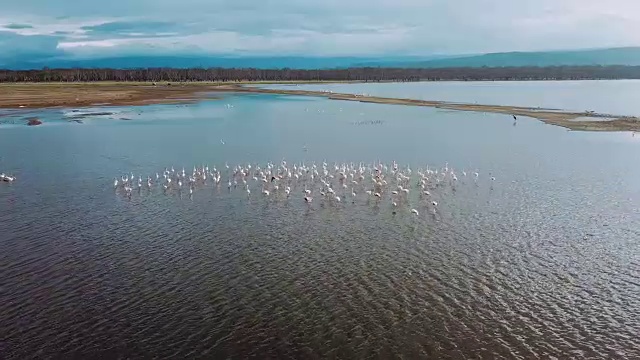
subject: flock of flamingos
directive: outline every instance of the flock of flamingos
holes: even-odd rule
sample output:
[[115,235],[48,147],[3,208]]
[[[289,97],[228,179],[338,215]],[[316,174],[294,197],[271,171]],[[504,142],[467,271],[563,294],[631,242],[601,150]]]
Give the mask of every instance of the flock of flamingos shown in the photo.
[[[388,201],[393,208],[403,207],[410,208],[411,213],[419,216],[419,211],[411,205],[409,194],[418,191],[419,202],[435,213],[439,204],[431,193],[447,187],[455,189],[458,183],[472,183],[478,185],[479,172],[456,171],[447,164],[442,167],[429,167],[413,170],[408,166],[400,167],[395,161],[389,165],[379,162],[371,164],[338,163],[328,164],[325,160],[320,164],[289,164],[283,159],[279,164],[270,162],[264,165],[254,164],[238,165],[232,168],[227,163],[220,169],[204,165],[194,167],[190,174],[183,169],[166,168],[155,176],[135,177],[132,173],[115,178],[113,184],[114,190],[130,198],[134,192],[151,191],[158,188],[166,194],[172,193],[193,195],[198,189],[208,186],[221,188],[225,187],[230,191],[243,191],[248,196],[275,197],[282,200],[297,199],[308,204],[319,201],[330,202],[336,204],[347,202],[354,203],[361,199],[380,201]],[[496,179],[490,176],[491,183]]]

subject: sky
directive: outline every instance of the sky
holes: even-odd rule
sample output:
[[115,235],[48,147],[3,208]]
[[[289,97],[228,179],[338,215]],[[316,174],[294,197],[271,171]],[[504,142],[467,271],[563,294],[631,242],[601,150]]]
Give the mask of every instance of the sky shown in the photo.
[[0,14],[0,63],[24,59],[71,58],[94,58],[130,55],[182,55],[283,56],[366,56],[456,54],[471,54],[508,51],[527,51],[632,46],[640,46],[640,1],[633,0],[290,0],[56,0],[12,0],[3,2]]

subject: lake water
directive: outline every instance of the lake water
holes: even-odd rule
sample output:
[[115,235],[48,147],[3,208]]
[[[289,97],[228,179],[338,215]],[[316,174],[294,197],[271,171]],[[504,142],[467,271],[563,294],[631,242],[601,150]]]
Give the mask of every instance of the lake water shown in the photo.
[[[82,112],[113,112],[85,117],[82,124],[66,121],[79,112],[54,110],[36,111],[45,124],[27,128],[18,115],[0,117],[0,171],[18,176],[14,183],[0,183],[0,358],[9,359],[40,357],[278,358],[497,358],[640,358],[640,167],[640,138],[628,133],[573,132],[522,117],[515,125],[509,116],[269,95],[229,95],[222,100],[183,105],[88,109]],[[399,162],[401,169],[412,168],[411,193],[393,209],[389,191],[380,199],[366,195],[360,186],[355,201],[332,181],[343,202],[321,198],[319,181],[309,184],[315,198],[310,205],[303,200],[303,185],[290,180],[291,194],[261,195],[262,182],[249,179],[251,197],[240,187],[228,189],[226,165],[279,163],[284,159],[291,164],[320,164],[349,163]],[[404,97],[463,89],[461,95],[446,100],[467,101],[473,93],[510,105],[539,105],[526,99],[536,86],[551,94],[563,92],[543,83],[512,83],[504,90],[502,102],[496,89],[489,96],[475,84],[431,83],[320,85],[335,90]],[[222,172],[222,185],[198,185],[192,196],[176,190],[163,191],[160,184],[127,194],[113,188],[114,177],[129,174],[154,177],[168,167],[191,174],[194,165],[215,167]],[[431,188],[429,201],[419,196],[417,170],[452,167],[460,180]],[[633,112],[637,103],[615,104],[595,97],[588,102],[595,111]],[[578,107],[581,103],[548,103],[539,106]],[[606,90],[631,84],[604,82]],[[573,87],[597,87],[596,82]],[[430,200],[439,202],[435,214]]]

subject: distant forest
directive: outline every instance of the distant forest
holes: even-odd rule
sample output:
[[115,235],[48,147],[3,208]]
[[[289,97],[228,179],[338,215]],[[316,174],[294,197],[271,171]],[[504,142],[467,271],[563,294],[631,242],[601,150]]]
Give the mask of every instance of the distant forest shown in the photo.
[[552,67],[476,67],[454,68],[383,68],[371,67],[336,69],[308,70],[294,69],[216,68],[205,69],[201,68],[180,69],[176,68],[120,69],[50,69],[17,71],[7,70],[0,70],[0,82],[76,82],[99,81],[146,81],[169,82],[210,81],[222,82],[253,81],[362,81],[370,82],[385,81],[436,81],[457,80],[461,81],[500,80],[576,80],[599,79],[640,79],[640,66],[554,66]]

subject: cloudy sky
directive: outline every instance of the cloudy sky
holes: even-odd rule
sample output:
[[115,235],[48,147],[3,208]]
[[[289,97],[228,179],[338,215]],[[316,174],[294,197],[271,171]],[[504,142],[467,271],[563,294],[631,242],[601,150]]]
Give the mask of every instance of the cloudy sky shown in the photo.
[[91,0],[12,0],[3,2],[0,14],[0,58],[77,58],[115,56],[131,54],[142,55],[202,54],[344,56],[457,54],[506,51],[567,49],[640,45],[640,1],[635,0],[320,0]]

